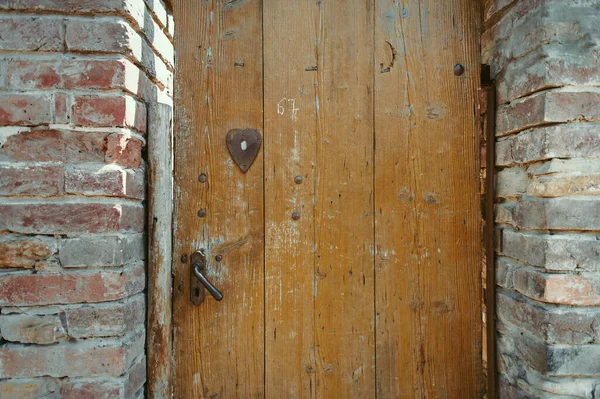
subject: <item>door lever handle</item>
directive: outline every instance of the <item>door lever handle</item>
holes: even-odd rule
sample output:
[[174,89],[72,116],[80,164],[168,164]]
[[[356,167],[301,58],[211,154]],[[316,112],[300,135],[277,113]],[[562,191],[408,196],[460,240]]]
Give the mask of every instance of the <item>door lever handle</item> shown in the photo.
[[191,301],[196,305],[198,305],[204,301],[204,292],[198,283],[199,282],[217,301],[221,301],[223,299],[223,295],[208,279],[205,275],[206,259],[203,251],[196,251],[191,258],[192,276],[193,274],[191,285]]

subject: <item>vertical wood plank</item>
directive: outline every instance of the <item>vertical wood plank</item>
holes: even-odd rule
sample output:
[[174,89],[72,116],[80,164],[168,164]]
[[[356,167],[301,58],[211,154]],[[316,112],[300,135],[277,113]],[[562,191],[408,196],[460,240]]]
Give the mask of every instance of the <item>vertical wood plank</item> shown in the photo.
[[[230,158],[225,141],[226,132],[235,128],[255,128],[262,132],[262,8],[260,0],[236,1],[217,1],[180,0],[174,3],[174,18],[178,31],[175,39],[177,72],[176,81],[175,204],[174,289],[175,398],[221,397],[262,397],[264,393],[264,294],[263,171],[262,152],[248,172],[243,175]],[[201,305],[193,306],[190,301],[190,253],[201,248],[207,249],[208,277],[224,294],[224,299],[217,303],[209,294]],[[202,184],[197,177],[204,172],[208,179]],[[200,209],[206,209],[206,217],[197,216]],[[224,257],[219,263],[215,259],[216,254]],[[181,256],[187,256],[187,262],[181,262]]]
[[171,269],[172,247],[172,154],[171,150],[172,136],[172,106],[155,102],[149,109],[149,116],[147,144],[148,154],[148,269],[147,273],[148,287],[147,356],[147,385],[148,397],[154,399],[166,399],[172,397],[172,282]]
[[[264,4],[265,120],[266,314],[266,396],[271,398],[294,397],[322,397],[365,398],[374,396],[375,379],[374,360],[373,183],[373,2],[318,1],[308,0],[289,2],[266,0]],[[293,212],[299,212],[299,220],[292,219]],[[296,175],[302,177],[301,185],[295,182]]]
[[[479,74],[477,15],[473,10],[477,2],[470,0],[376,0],[375,44],[377,61],[375,115],[376,137],[376,228],[377,390],[379,398],[416,397],[450,397],[471,398],[480,397],[482,388],[481,332],[481,234],[478,183],[479,162],[478,158],[477,93]],[[452,70],[458,62],[465,67],[465,75],[455,76]]]

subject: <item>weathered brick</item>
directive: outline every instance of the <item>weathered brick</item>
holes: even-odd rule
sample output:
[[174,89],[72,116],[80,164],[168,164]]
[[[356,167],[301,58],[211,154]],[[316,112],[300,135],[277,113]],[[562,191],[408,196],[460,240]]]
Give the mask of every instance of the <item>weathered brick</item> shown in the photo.
[[15,125],[34,126],[53,122],[52,115],[54,106],[51,95],[45,94],[5,94],[0,94],[0,125]]
[[138,168],[141,164],[142,157],[141,153],[143,145],[141,141],[123,134],[112,134],[107,137],[106,152],[105,161],[108,163],[118,163],[124,166],[134,169]]
[[558,234],[554,235],[520,232],[505,229],[503,233],[503,244],[502,253],[530,265],[558,271],[563,270],[576,270],[600,272],[600,241],[596,235],[578,234]]
[[514,225],[513,215],[514,213],[515,204],[511,202],[507,202],[503,203],[497,203],[494,208],[495,214],[495,218],[494,220],[496,224]]
[[586,42],[578,43],[565,52],[565,45],[540,46],[522,58],[516,59],[506,65],[500,75],[496,77],[499,103],[506,103],[544,89],[566,86],[573,86],[582,85],[597,86],[600,82],[600,64],[594,59],[594,55],[585,48]]
[[98,302],[118,300],[142,291],[145,285],[143,264],[135,264],[124,268],[113,270],[64,272],[60,274],[8,274],[0,277],[0,306],[25,306],[55,304],[63,304],[83,302]]
[[585,197],[567,197],[563,198],[554,198],[523,201],[517,202],[513,214],[513,219],[516,226],[529,229],[545,229],[586,230],[600,230],[600,208],[596,200]]
[[49,258],[53,253],[53,249],[44,241],[34,238],[23,237],[19,238],[12,236],[0,241],[0,267],[33,268],[38,261]]
[[[592,375],[585,376],[577,375],[573,379],[571,375],[564,373],[548,372],[543,370],[551,370],[553,366],[545,362],[563,361],[566,359],[557,359],[557,346],[541,345],[532,337],[516,329],[503,329],[499,347],[500,368],[504,378],[512,385],[522,390],[520,398],[526,397],[545,398],[591,398],[597,378]],[[534,356],[536,365],[532,366],[519,358],[525,352]]]
[[495,270],[496,282],[497,285],[506,288],[512,288],[514,284],[513,278],[514,272],[518,267],[513,262],[508,259],[504,257],[497,257]]
[[548,198],[575,195],[600,195],[600,173],[584,173],[548,176],[537,178],[527,187],[527,195]]
[[67,60],[58,59],[50,60],[12,59],[7,63],[7,87],[14,90],[54,89],[94,89],[125,88],[126,65],[127,61],[110,59],[106,60],[83,59]]
[[136,392],[143,384],[145,380],[145,358],[143,357],[136,362],[126,374],[119,378],[73,379],[68,379],[63,383],[62,390],[62,399],[74,399],[87,398],[91,399],[110,398],[134,398]]
[[[59,59],[44,60],[14,59],[8,60],[7,67],[7,87],[14,90],[52,89],[67,90],[121,89],[137,95],[147,101],[156,100],[155,87],[144,72],[127,59],[104,59],[100,60],[85,58],[76,58],[67,60]],[[57,119],[56,123],[67,123],[65,120],[61,121]],[[57,100],[57,107],[62,103]],[[63,93],[57,93],[56,96]]]
[[6,164],[0,164],[0,196],[34,195],[37,196],[54,196],[63,194],[63,170],[62,166],[52,165],[45,166],[39,165]]
[[535,94],[522,100],[518,100],[508,105],[499,107],[497,113],[497,135],[502,136],[535,126],[564,122],[581,121],[587,121],[596,122],[600,120],[600,109],[596,106],[600,101],[600,92],[590,90],[586,91],[572,91],[560,90],[543,92],[539,94]]
[[509,291],[502,291],[497,294],[497,316],[504,323],[508,323],[533,335],[547,343],[554,344],[567,344],[572,345],[591,344],[597,342],[600,338],[600,332],[596,328],[600,323],[600,313],[587,308],[570,307],[566,308],[534,302]]
[[557,304],[587,306],[595,306],[600,305],[600,277],[595,273],[565,274],[553,274],[545,273],[539,270],[528,268],[520,268],[514,272],[514,285],[517,291],[530,298],[544,302]]
[[131,96],[125,95],[113,96],[79,95],[74,97],[73,103],[71,109],[71,122],[76,125],[82,126],[101,127],[130,127],[136,129],[142,133],[146,133],[146,108],[144,104],[135,100]]
[[32,131],[25,131],[8,137],[4,149],[5,153],[15,160],[26,161],[36,161],[40,162],[49,161],[63,162],[67,160],[70,162],[103,162],[105,157],[107,133],[97,132],[84,132],[60,130],[34,130]]
[[143,324],[145,319],[145,297],[142,293],[126,300],[115,302],[92,304],[68,307],[64,310],[68,324],[68,332],[69,336],[77,339],[95,337],[107,337],[124,335],[138,326]]
[[102,52],[122,54],[134,59],[142,65],[145,71],[158,81],[161,86],[170,86],[171,72],[164,62],[152,49],[149,45],[129,24],[118,18],[109,21],[87,20],[88,21],[74,20],[66,22],[66,44],[69,51],[82,52]]
[[2,315],[0,318],[0,331],[3,339],[10,342],[44,344],[50,344],[58,342],[58,340],[66,336],[65,330],[60,315]]
[[53,93],[54,109],[54,115],[53,122],[59,124],[66,124],[70,123],[70,111],[68,105],[69,100],[69,96],[65,93]]
[[71,194],[82,194],[88,196],[118,196],[136,198],[142,199],[144,195],[144,175],[143,170],[129,170],[117,165],[95,164],[76,164],[66,166],[64,188],[65,192]]
[[497,153],[496,162],[498,166],[504,166],[516,163],[526,163],[554,158],[600,157],[600,125],[595,123],[571,123],[567,124],[531,129],[497,142]]
[[45,12],[52,11],[59,12],[96,13],[110,13],[124,9],[125,5],[124,0],[105,0],[101,1],[81,0],[5,0],[0,5],[0,9],[5,10],[36,11]]
[[0,378],[17,378],[42,376],[61,377],[82,377],[111,376],[118,377],[125,373],[143,352],[144,344],[144,336],[143,331],[138,331],[120,339],[91,340],[86,342],[74,343],[64,343],[48,346],[3,345],[0,349]]
[[0,380],[0,399],[35,399],[39,398],[50,399],[59,399],[61,396],[61,385],[60,380],[46,377],[41,377],[39,378],[15,379],[8,379]]
[[91,200],[87,201],[66,199],[62,200],[43,201],[33,200],[8,201],[0,203],[0,220],[3,228],[15,232],[27,234],[53,234],[139,232],[144,229],[144,210],[141,204],[129,202]]
[[62,34],[63,28],[62,19],[50,17],[4,16],[0,20],[0,50],[42,51],[62,51],[64,38]]
[[525,392],[510,383],[506,378],[500,377],[499,379],[498,394],[501,399],[540,399],[540,397]]
[[63,383],[62,393],[62,399],[70,399],[91,398],[89,399],[127,398],[124,394],[124,382],[120,379],[113,378],[109,379],[103,378],[101,379],[86,379],[82,380],[72,379],[68,380]]
[[496,177],[496,196],[500,198],[519,197],[527,190],[528,184],[528,176],[525,170],[516,166],[515,168],[504,169],[497,172]]
[[138,260],[143,260],[145,257],[145,249],[144,236],[141,234],[128,234],[126,235],[104,236],[93,236],[74,238],[62,240],[60,244],[59,255],[59,259],[63,267],[93,267],[120,266]]
[[145,318],[145,295],[141,293],[122,300],[103,303],[71,304],[64,304],[45,306],[37,306],[28,308],[22,307],[3,307],[1,317],[10,317],[14,316],[36,318],[51,318],[60,319],[66,339],[73,340],[92,338],[121,336],[133,330],[143,323]]

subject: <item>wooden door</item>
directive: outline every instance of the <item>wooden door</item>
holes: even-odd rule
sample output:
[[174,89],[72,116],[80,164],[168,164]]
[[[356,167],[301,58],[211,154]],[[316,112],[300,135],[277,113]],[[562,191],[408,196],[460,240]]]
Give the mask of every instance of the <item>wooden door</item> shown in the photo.
[[[479,398],[483,389],[481,301],[480,228],[477,88],[479,76],[477,2],[469,0],[181,0],[175,2],[177,69],[176,75],[174,281],[175,398],[337,398],[402,397]],[[231,129],[257,129],[262,135],[262,149],[246,174],[235,165],[224,139]],[[220,303],[209,296],[199,306],[190,302],[190,255],[201,248],[207,253],[207,277],[225,294]],[[453,73],[458,63],[465,69],[461,75]]]

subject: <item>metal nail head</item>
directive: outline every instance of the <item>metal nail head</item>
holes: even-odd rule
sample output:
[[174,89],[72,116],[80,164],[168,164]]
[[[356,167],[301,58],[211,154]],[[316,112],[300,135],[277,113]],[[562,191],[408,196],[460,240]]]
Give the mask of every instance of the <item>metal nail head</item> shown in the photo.
[[454,67],[454,75],[456,76],[460,76],[464,74],[465,70],[462,64],[456,64]]

